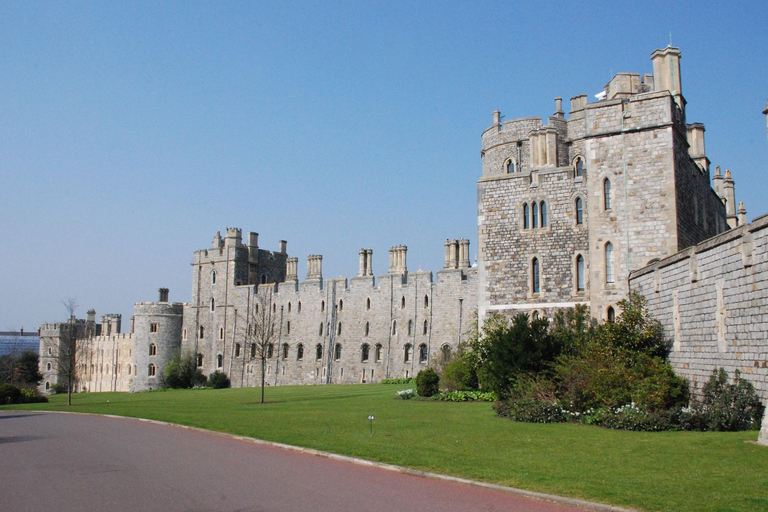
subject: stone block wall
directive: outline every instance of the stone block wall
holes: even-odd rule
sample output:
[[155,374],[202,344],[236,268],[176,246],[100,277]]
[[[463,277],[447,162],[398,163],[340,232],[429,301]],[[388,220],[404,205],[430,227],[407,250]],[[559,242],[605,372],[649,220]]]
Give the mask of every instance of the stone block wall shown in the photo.
[[706,382],[715,368],[723,367],[732,378],[736,369],[754,385],[764,402],[768,402],[768,214],[748,224],[726,232],[632,273],[630,277],[630,287],[648,298],[649,313],[662,322],[673,348],[670,358],[677,372],[689,379],[698,390]]

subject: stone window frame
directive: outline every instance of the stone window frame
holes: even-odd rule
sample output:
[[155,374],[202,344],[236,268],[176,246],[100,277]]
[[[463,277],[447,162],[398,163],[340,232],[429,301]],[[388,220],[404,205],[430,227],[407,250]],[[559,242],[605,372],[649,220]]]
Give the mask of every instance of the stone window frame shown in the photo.
[[323,300],[321,300],[321,312],[324,312],[325,310],[325,301]]
[[342,333],[342,323],[340,322],[338,322],[337,330],[337,334],[339,337]]
[[370,353],[370,345],[367,343],[362,343],[361,346],[361,362],[365,363],[369,361]]
[[303,343],[298,343],[297,346],[297,353],[296,360],[298,361],[302,361],[304,357],[304,347]]
[[548,215],[547,200],[543,199],[539,201],[540,226],[540,229],[548,228],[549,223],[548,220]]
[[319,336],[323,336],[323,322],[321,322],[319,326]]
[[149,356],[156,356],[157,354],[157,348],[156,344],[152,343],[151,342],[148,348]]
[[269,343],[266,348],[267,348],[267,358],[269,359],[273,358],[274,354],[274,345],[273,343]]
[[510,157],[505,160],[503,165],[502,170],[504,174],[514,174],[518,172],[518,167],[516,161],[513,157]]
[[[583,197],[579,193],[573,197],[574,226],[583,226],[585,223],[585,202]],[[581,203],[581,207],[579,210],[579,203]],[[579,216],[579,211],[581,211],[581,216]]]
[[342,344],[337,342],[334,346],[334,360],[336,361],[340,361],[342,357]]
[[427,344],[423,343],[419,345],[419,363],[422,364],[426,364],[428,363],[429,355]]
[[291,323],[289,319],[286,323],[286,334],[289,335],[290,335],[291,331]]
[[202,353],[198,352],[196,356],[196,365],[198,368],[203,367],[204,359],[204,357]]
[[223,340],[224,338],[224,330],[223,326],[219,326],[219,340]]
[[289,301],[287,305],[287,312],[290,313],[291,313],[292,309],[292,303]]
[[607,322],[614,322],[616,316],[614,307],[610,304],[606,309],[606,314],[605,318]]
[[428,320],[425,319],[423,322],[423,328],[422,335],[427,335],[428,333]]
[[338,307],[338,311],[342,311],[343,309],[343,299],[340,299],[339,302]]
[[397,320],[393,320],[391,330],[392,328],[392,335],[397,335]]
[[531,321],[539,320],[540,318],[540,313],[538,310],[534,309],[531,313]]
[[364,325],[364,336],[367,337],[369,336],[370,330],[370,324],[367,320]]
[[151,323],[150,324],[150,333],[157,333],[159,330],[159,323],[155,322]]
[[322,344],[318,343],[315,348],[315,360],[317,361],[321,361],[323,357],[323,349]]
[[217,353],[216,360],[217,364],[217,368],[223,368],[223,354],[219,353]]
[[414,320],[410,319],[408,321],[408,336],[414,335],[413,334],[413,321]]
[[615,283],[615,267],[616,251],[613,243],[610,240],[605,242],[603,249],[604,262],[605,280],[605,284],[611,285]]
[[184,328],[182,331],[182,340],[185,341],[187,340],[187,328]]
[[297,313],[301,313],[302,308],[302,304],[300,300],[297,305]]
[[213,312],[215,311],[215,298],[211,297],[210,300],[210,311]]
[[449,343],[443,343],[440,349],[441,358],[441,362],[446,363],[451,360],[451,354],[452,352],[451,347]]
[[156,377],[156,365],[153,363],[149,363],[148,366],[148,377]]
[[235,346],[235,353],[234,357],[237,358],[239,358],[242,354],[241,355],[241,350],[242,348],[240,343],[236,343]]
[[198,337],[198,339],[205,339],[205,330],[203,325],[199,326]]
[[282,357],[283,361],[288,359],[290,346],[286,341],[282,345]]
[[523,230],[527,230],[531,229],[530,226],[530,207],[528,203],[523,203],[522,224],[522,228]]
[[212,286],[216,284],[216,270],[212,270],[211,273],[211,284]]
[[370,310],[371,308],[371,301],[370,297],[368,297],[366,303],[366,310]]
[[404,363],[410,363],[412,359],[413,354],[412,349],[413,351],[413,347],[411,343],[406,343],[403,348],[404,348]]
[[[586,292],[587,284],[588,280],[586,278],[586,259],[581,251],[577,251],[574,258],[574,290],[576,294],[582,294]],[[579,269],[579,260],[581,257],[581,269]]]
[[51,371],[52,369],[52,363],[50,362],[48,362],[46,366],[46,371]]
[[[586,175],[586,160],[582,154],[577,154],[572,160],[572,166],[574,179],[584,179]],[[579,169],[579,163],[581,163],[581,169]]]
[[529,295],[534,296],[540,294],[543,280],[542,275],[543,274],[542,269],[543,266],[540,255],[535,254],[530,257],[530,264],[528,276],[529,284]]
[[401,309],[405,309],[406,305],[406,300],[404,296],[402,296],[401,301]]
[[530,225],[531,229],[538,229],[539,225],[538,221],[539,217],[538,210],[539,212],[538,202],[534,200],[531,203],[531,223]]
[[610,177],[605,177],[602,182],[602,188],[603,210],[606,211],[611,211],[613,208],[613,202],[612,185]]

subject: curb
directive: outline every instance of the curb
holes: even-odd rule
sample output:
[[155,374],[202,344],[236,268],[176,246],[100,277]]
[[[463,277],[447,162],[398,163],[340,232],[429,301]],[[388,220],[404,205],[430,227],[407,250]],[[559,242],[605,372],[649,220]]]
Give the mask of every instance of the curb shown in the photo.
[[468,486],[500,492],[517,496],[555,503],[596,512],[642,512],[637,509],[632,509],[543,493],[477,481],[379,462],[312,449],[223,432],[214,431],[201,428],[150,419],[115,415],[64,411],[19,411],[21,412],[67,414],[76,414],[145,422],[159,425],[175,427],[204,433],[217,435],[250,443],[278,448],[363,466],[373,467],[409,475],[455,483]]

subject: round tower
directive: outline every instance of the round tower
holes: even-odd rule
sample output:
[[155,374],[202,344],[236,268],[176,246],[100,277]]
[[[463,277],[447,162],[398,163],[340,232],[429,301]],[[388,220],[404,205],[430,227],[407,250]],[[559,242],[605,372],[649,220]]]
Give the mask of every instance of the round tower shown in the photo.
[[134,375],[130,386],[131,392],[145,391],[164,387],[163,371],[174,355],[180,351],[183,314],[183,303],[168,303],[168,289],[160,288],[160,301],[156,303],[148,302],[136,303],[134,309]]

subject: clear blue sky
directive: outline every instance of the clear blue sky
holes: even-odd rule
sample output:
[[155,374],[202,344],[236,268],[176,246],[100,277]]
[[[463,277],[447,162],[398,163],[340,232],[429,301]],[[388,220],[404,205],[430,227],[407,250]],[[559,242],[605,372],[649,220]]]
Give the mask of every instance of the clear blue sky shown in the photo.
[[688,122],[705,122],[708,158],[735,174],[737,198],[745,202],[750,218],[768,212],[768,143],[762,110],[768,96],[768,1],[750,2],[384,2],[3,2],[0,6],[0,259],[0,330],[37,327],[44,321],[66,319],[62,299],[77,298],[79,317],[92,307],[99,313],[122,313],[126,327],[135,301],[156,300],[158,286],[170,287],[171,301],[190,300],[192,251],[209,246],[216,232],[232,225],[260,233],[261,247],[276,250],[278,239],[288,239],[288,254],[299,257],[299,277],[305,276],[307,254],[324,254],[324,277],[355,276],[360,247],[372,248],[375,274],[386,273],[389,246],[407,244],[409,270],[441,268],[445,238],[468,237],[476,254],[476,181],[480,175],[480,133],[491,124],[491,113],[498,108],[506,118],[551,115],[555,98],[598,93],[616,71],[651,73],[650,53],[672,42],[682,50],[683,93],[688,102]]

